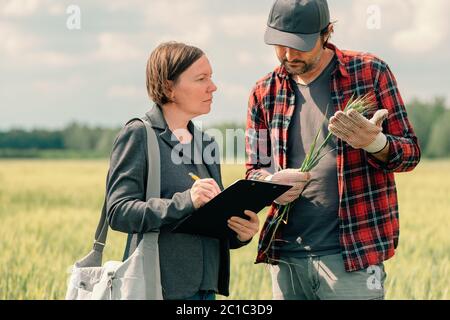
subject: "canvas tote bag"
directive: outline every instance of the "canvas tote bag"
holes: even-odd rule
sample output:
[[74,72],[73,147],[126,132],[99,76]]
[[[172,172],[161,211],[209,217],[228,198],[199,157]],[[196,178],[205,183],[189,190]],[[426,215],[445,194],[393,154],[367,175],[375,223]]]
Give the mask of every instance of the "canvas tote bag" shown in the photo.
[[[108,224],[106,214],[106,198],[99,223],[96,230],[95,239],[93,248],[89,254],[75,263],[72,267],[65,300],[117,300],[122,299],[145,300],[163,300],[160,276],[160,267],[158,242],[159,232],[153,232],[145,233],[135,251],[124,261],[108,261],[102,266],[103,247],[105,247],[108,230]],[[156,136],[147,116],[137,120],[144,122],[147,131],[148,157],[148,171],[146,196],[147,200],[152,197],[160,197],[160,155]]]

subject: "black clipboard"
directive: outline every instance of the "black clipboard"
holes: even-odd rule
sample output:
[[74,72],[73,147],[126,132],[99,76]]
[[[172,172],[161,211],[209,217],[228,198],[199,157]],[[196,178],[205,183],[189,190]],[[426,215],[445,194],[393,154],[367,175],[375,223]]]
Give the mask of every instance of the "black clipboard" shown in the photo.
[[263,181],[247,180],[238,180],[215,197],[202,207],[195,211],[190,215],[179,222],[172,230],[172,232],[194,234],[206,236],[215,238],[224,239],[235,233],[227,226],[227,221],[231,216],[238,216],[246,219],[250,219],[244,213],[245,210],[250,210],[258,214],[264,207],[271,205],[274,200],[293,187],[289,185],[281,185]]

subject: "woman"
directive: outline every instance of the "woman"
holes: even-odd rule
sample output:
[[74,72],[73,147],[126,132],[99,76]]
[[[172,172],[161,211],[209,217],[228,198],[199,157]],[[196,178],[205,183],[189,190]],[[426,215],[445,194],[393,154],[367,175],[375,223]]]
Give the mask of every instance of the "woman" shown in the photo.
[[[232,216],[227,225],[236,233],[225,241],[196,235],[176,233],[170,231],[177,222],[208,202],[223,189],[220,172],[220,165],[202,157],[204,149],[214,150],[218,146],[204,138],[198,143],[197,138],[203,134],[190,122],[193,118],[210,112],[213,95],[217,88],[211,79],[212,71],[208,59],[200,49],[180,43],[171,42],[161,44],[152,53],[147,64],[147,88],[149,96],[155,103],[152,109],[146,114],[157,136],[161,166],[161,198],[152,198],[146,201],[147,157],[146,130],[144,124],[138,120],[128,123],[119,134],[113,147],[107,184],[107,206],[109,223],[112,229],[129,234],[124,260],[137,246],[137,234],[142,234],[159,228],[159,256],[163,299],[215,299],[215,294],[229,295],[230,249],[238,248],[248,243],[259,230],[259,221],[255,212],[245,211],[250,220]],[[189,174],[191,172],[202,178],[194,182]],[[180,145],[184,153],[180,158]]]

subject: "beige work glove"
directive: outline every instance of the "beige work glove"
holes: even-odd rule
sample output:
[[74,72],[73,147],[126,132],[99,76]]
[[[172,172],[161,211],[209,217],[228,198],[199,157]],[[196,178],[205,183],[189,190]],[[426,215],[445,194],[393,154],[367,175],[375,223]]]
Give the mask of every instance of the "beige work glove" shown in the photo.
[[387,109],[378,110],[370,120],[367,119],[356,110],[351,109],[345,113],[341,111],[339,111],[330,119],[328,128],[330,132],[338,138],[346,142],[355,149],[362,149],[370,153],[375,153],[379,152],[385,148],[387,143],[387,138],[382,131],[382,124],[389,114]]
[[298,198],[304,189],[310,178],[310,174],[301,172],[297,169],[285,169],[265,178],[265,180],[275,183],[294,186],[286,192],[275,200],[274,202],[281,205],[285,205],[292,202]]

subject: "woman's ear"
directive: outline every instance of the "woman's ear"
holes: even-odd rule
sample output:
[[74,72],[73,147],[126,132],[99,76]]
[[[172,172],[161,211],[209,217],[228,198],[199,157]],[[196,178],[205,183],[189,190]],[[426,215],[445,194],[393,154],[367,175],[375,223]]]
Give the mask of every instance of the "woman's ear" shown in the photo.
[[166,95],[169,99],[171,102],[175,102],[175,94],[174,85],[174,81],[170,80],[167,80],[166,85]]

